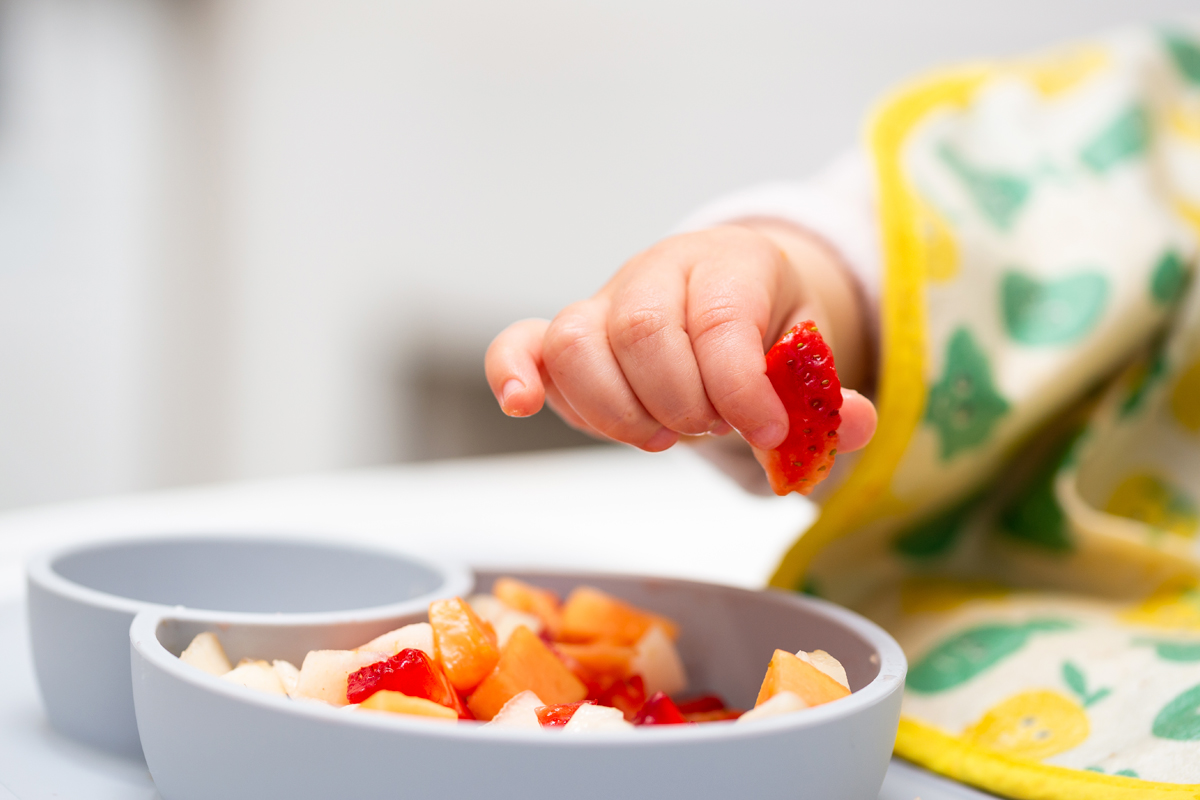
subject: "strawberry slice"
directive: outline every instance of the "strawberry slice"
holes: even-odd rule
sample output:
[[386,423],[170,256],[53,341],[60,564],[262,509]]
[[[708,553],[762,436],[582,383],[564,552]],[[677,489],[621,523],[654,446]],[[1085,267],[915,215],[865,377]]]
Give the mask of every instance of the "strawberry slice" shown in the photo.
[[540,724],[543,728],[554,728],[565,727],[578,709],[585,704],[596,704],[592,699],[578,702],[543,706],[534,709]]
[[794,491],[806,495],[830,473],[837,450],[842,400],[841,385],[836,372],[832,352],[821,336],[814,322],[807,320],[792,328],[766,353],[767,375],[788,412],[790,432],[778,448],[768,452],[755,452],[765,468],[773,491],[782,496]]

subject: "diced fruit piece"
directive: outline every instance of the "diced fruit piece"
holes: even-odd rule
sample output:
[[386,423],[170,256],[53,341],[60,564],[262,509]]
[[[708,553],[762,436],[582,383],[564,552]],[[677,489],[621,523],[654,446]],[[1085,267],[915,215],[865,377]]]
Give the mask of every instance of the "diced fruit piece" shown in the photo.
[[220,676],[231,671],[233,667],[216,635],[210,632],[204,632],[197,635],[188,646],[180,655],[180,660],[213,675]]
[[547,646],[538,636],[525,628],[517,628],[502,650],[496,668],[482,681],[468,700],[468,706],[478,719],[489,720],[515,695],[526,690],[533,691],[548,704],[579,702],[587,696],[587,688]]
[[782,650],[776,650],[771,660],[756,702],[756,707],[762,705],[777,694],[785,691],[794,693],[809,706],[818,705],[850,695],[849,690],[817,668],[793,654]]
[[514,610],[491,595],[477,595],[469,598],[468,603],[478,616],[485,622],[491,625],[496,635],[497,643],[502,648],[517,627],[525,626],[536,634],[541,634],[545,627],[539,618],[529,613]]
[[849,684],[844,667],[837,659],[825,651],[821,650],[816,650],[811,652],[800,651],[796,652],[797,657],[815,667],[849,690]]
[[602,678],[613,680],[624,678],[631,674],[630,666],[635,652],[633,647],[605,642],[594,642],[585,644],[569,643],[555,643],[554,648],[567,662],[585,683]]
[[286,693],[290,696],[294,694],[298,683],[300,674],[299,669],[288,661],[280,660],[276,660],[272,662],[272,667],[281,681]]
[[293,696],[319,700],[338,706],[347,705],[347,680],[350,675],[366,666],[388,658],[390,654],[361,651],[317,650],[308,652],[301,666],[299,679]]
[[737,723],[753,721],[802,710],[810,706],[801,697],[791,691],[782,691],[738,717]]
[[412,697],[399,692],[388,690],[381,690],[376,692],[360,704],[358,708],[374,711],[378,711],[417,716],[441,720],[454,721],[458,720],[458,714],[452,709],[424,698]]
[[563,728],[563,733],[590,733],[602,731],[627,730],[633,727],[618,709],[597,705],[584,704],[577,709]]
[[677,638],[678,628],[674,622],[666,618],[634,607],[592,587],[581,586],[571,593],[562,609],[561,638],[568,642],[588,642],[601,641],[624,645],[635,645],[653,625],[659,624],[671,639]]
[[532,691],[523,691],[511,698],[485,726],[524,729],[540,729],[541,725],[536,710],[546,704]]
[[405,649],[419,649],[432,657],[434,656],[433,633],[432,628],[428,622],[410,624],[383,634],[355,649],[359,651],[381,652],[391,655]]
[[660,625],[654,623],[636,644],[634,655],[630,663],[630,671],[643,677],[647,693],[652,695],[659,692],[673,694],[683,691],[687,685],[687,677],[682,662],[672,641]]
[[454,688],[463,692],[470,692],[494,669],[500,657],[500,652],[494,634],[462,598],[456,598],[431,602],[429,609],[429,618],[433,631],[435,656]]
[[627,679],[618,680],[603,689],[594,690],[589,686],[589,697],[596,700],[600,705],[613,707],[621,711],[627,720],[632,721],[645,703],[647,696],[643,678],[639,675],[633,675]]
[[829,474],[836,456],[842,402],[841,385],[835,369],[833,354],[810,319],[801,323],[786,333],[766,354],[766,373],[788,414],[789,430],[786,438],[774,451],[754,451],[765,468],[772,490],[780,496],[794,491],[807,495]]
[[708,711],[684,713],[684,717],[690,722],[701,723],[736,720],[742,716],[744,712],[740,710],[727,708],[725,709]]
[[707,694],[685,701],[679,701],[676,704],[681,713],[685,714],[704,713],[727,710],[726,702],[719,695],[713,694]]
[[502,577],[495,582],[492,588],[493,595],[508,607],[518,611],[531,614],[538,617],[552,636],[557,636],[561,623],[561,615],[559,598],[555,593],[512,578]]
[[463,717],[465,710],[457,693],[442,670],[424,651],[414,648],[408,648],[391,657],[366,666],[347,677],[347,700],[352,703],[361,703],[378,691],[385,690],[398,692],[410,697],[423,698],[450,708]]
[[671,699],[664,692],[657,692],[643,706],[634,719],[634,725],[653,725],[684,724],[688,722]]
[[273,667],[267,661],[249,661],[238,664],[239,666],[221,676],[221,679],[255,690],[277,695],[286,696],[287,692],[282,682]]
[[548,705],[537,708],[536,714],[542,728],[554,728],[565,727],[580,708],[585,705],[594,705],[594,701],[584,700],[578,702]]

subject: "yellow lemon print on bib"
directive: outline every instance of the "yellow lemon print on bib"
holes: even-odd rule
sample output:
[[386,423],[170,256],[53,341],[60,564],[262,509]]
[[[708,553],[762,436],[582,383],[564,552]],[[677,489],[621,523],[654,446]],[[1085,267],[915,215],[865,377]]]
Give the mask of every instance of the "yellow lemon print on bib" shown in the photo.
[[1188,430],[1200,434],[1200,361],[1196,361],[1184,371],[1172,390],[1170,401],[1172,415],[1178,423]]
[[1158,529],[1182,536],[1194,537],[1200,524],[1196,507],[1190,498],[1180,490],[1155,475],[1143,473],[1137,473],[1124,479],[1113,492],[1105,509],[1110,514],[1136,520]]
[[1047,690],[1032,690],[1012,696],[988,710],[976,723],[964,731],[963,738],[970,743],[1023,758],[1039,761],[1072,749],[1087,739],[1090,729],[1087,714],[1079,704],[1060,694]]
[[1159,588],[1141,603],[1120,615],[1120,619],[1128,623],[1162,629],[1180,631],[1200,631],[1200,590],[1193,579],[1184,578],[1170,581]]
[[1015,72],[1032,84],[1044,98],[1050,99],[1076,88],[1101,71],[1110,61],[1107,52],[1099,47],[1086,46],[1057,52],[1047,57],[1018,63]]

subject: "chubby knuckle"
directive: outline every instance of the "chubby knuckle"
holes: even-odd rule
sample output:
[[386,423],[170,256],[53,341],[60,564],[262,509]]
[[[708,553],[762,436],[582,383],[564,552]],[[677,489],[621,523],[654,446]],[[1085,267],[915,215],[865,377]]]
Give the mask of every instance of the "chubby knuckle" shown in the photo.
[[729,335],[745,324],[744,310],[727,298],[709,302],[695,309],[691,316],[689,328],[693,341]]
[[581,314],[563,311],[551,324],[547,330],[543,345],[543,361],[550,367],[572,361],[586,349],[592,331],[587,319]]
[[627,350],[637,349],[647,345],[654,346],[663,339],[671,327],[670,317],[663,309],[647,307],[639,307],[620,311],[615,314],[609,331],[610,339],[615,347]]

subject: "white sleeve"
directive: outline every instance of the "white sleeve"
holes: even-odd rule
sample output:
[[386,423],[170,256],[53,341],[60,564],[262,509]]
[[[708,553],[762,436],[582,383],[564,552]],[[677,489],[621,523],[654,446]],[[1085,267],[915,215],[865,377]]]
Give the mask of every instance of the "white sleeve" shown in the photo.
[[[678,232],[692,231],[752,218],[785,220],[819,237],[832,249],[858,282],[867,306],[867,318],[872,338],[878,345],[883,261],[879,231],[875,185],[868,158],[863,152],[855,151],[843,155],[808,181],[766,183],[743,190],[707,204],[685,219],[678,228]],[[722,439],[698,439],[695,450],[748,491],[762,495],[772,494],[763,471],[744,442],[731,435]],[[840,457],[829,483],[834,483],[857,454]],[[829,488],[824,485],[817,492],[818,498]]]
[[864,152],[852,151],[841,156],[807,181],[778,181],[753,186],[716,200],[700,208],[681,223],[679,231],[691,231],[751,218],[768,218],[784,220],[808,231],[824,240],[839,257],[859,283],[868,306],[867,318],[872,326],[872,336],[878,340],[879,303],[882,281],[882,258],[874,180],[868,158]]

